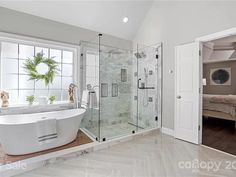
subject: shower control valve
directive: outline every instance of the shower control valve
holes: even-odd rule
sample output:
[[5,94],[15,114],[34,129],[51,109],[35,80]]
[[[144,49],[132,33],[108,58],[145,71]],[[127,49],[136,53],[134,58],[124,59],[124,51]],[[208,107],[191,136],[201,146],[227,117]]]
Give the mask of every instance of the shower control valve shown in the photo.
[[181,96],[179,95],[178,94],[177,99],[181,99]]

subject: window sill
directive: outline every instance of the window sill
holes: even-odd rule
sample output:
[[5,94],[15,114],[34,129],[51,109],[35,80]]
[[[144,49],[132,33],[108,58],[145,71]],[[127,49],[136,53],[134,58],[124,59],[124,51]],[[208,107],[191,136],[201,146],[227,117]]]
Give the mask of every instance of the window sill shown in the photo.
[[42,106],[46,106],[61,105],[65,105],[72,104],[67,101],[58,101],[56,102],[55,102],[52,104],[39,105],[38,103],[34,103],[33,105],[23,104],[17,104],[9,105],[9,107],[1,107],[0,109],[6,109],[13,108],[28,107],[33,107]]
[[4,107],[0,108],[0,115],[13,114],[20,114],[29,113],[46,112],[60,110],[67,109],[71,109],[75,108],[76,105],[74,103],[70,103],[67,101],[59,101],[52,104],[40,105],[36,103],[36,104],[31,105],[25,104],[21,104],[11,105],[8,107]]

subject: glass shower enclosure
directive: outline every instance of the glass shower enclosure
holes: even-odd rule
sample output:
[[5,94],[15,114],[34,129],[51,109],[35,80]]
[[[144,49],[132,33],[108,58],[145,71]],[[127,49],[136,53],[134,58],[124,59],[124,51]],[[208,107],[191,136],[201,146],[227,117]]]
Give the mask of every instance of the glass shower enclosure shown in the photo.
[[161,114],[161,75],[162,45],[150,46],[142,46],[138,45],[136,51],[134,51],[102,45],[102,41],[105,36],[99,34],[97,42],[83,42],[81,46],[80,76],[81,84],[80,88],[81,100],[81,107],[86,108],[86,113],[82,122],[82,126],[84,130],[99,141],[104,141],[118,137],[135,133],[147,129],[156,128],[160,126]]
[[137,45],[137,51],[138,52],[134,53],[136,62],[136,68],[137,68],[135,80],[137,80],[137,110],[135,111],[137,120],[137,124],[140,129],[145,129],[158,127],[161,122],[161,102],[162,80],[162,44],[159,45],[151,46]]

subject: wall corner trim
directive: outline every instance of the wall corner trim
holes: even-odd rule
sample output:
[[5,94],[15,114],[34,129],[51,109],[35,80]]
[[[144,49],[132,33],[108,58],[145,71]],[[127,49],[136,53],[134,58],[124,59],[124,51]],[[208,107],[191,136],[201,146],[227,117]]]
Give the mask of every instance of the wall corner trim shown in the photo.
[[172,136],[174,136],[174,130],[172,129],[167,128],[163,127],[162,126],[161,131],[162,133]]

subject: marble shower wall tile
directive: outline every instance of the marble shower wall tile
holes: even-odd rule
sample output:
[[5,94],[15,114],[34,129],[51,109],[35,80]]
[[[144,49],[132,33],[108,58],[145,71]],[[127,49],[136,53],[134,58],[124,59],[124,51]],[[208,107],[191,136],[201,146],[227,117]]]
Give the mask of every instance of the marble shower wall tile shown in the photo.
[[[102,53],[100,57],[100,67],[101,79],[101,83],[108,83],[108,97],[104,98],[101,98],[101,113],[100,117],[103,125],[108,124],[106,125],[111,125],[117,123],[124,122],[128,122],[131,116],[131,109],[132,89],[131,91],[132,82],[131,84],[132,78],[132,57],[131,52],[121,51],[121,53],[117,52],[111,53]],[[112,97],[112,83],[116,83],[118,86],[118,97]],[[124,78],[122,79],[122,73]]]

